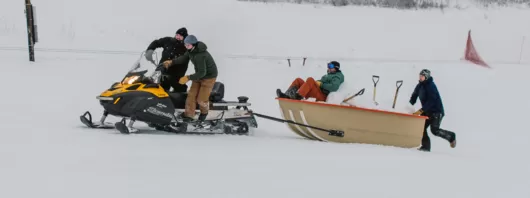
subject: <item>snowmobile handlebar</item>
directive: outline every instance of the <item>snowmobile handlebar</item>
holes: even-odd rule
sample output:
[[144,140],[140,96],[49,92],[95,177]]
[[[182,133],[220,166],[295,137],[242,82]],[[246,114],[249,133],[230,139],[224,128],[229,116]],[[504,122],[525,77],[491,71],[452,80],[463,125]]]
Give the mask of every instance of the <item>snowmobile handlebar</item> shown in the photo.
[[156,65],[156,67],[155,71],[161,71],[162,72],[166,70],[167,69],[163,66],[162,62],[161,64]]

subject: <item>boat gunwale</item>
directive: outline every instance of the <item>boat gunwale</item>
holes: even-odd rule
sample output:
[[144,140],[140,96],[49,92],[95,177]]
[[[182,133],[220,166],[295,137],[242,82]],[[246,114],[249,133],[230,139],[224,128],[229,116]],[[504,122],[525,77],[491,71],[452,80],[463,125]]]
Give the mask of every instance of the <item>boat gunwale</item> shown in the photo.
[[402,113],[390,111],[375,109],[361,107],[353,106],[349,106],[333,104],[322,102],[317,102],[301,100],[296,100],[284,98],[276,98],[277,100],[282,101],[296,102],[300,103],[311,104],[317,105],[334,107],[350,109],[360,110],[373,112],[391,114],[402,116],[412,117],[415,118],[426,119],[429,117],[425,116],[417,115]]

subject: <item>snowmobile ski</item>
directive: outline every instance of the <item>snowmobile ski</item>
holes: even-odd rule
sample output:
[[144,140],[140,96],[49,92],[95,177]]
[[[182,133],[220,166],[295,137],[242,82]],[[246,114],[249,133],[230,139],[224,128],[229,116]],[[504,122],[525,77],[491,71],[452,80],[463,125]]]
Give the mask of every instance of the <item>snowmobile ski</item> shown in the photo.
[[126,123],[126,118],[121,118],[123,119],[119,122],[116,122],[114,126],[120,133],[125,134],[135,133],[139,132],[139,130],[135,128],[132,127],[133,123],[134,125],[135,120],[130,120],[127,126]]
[[92,117],[90,113],[90,112],[86,111],[81,117],[80,115],[80,121],[88,127],[91,128],[108,129],[112,129],[114,128],[113,124],[108,122],[104,122],[104,121],[106,117],[105,114],[102,118],[100,122],[96,122],[98,123],[92,121]]

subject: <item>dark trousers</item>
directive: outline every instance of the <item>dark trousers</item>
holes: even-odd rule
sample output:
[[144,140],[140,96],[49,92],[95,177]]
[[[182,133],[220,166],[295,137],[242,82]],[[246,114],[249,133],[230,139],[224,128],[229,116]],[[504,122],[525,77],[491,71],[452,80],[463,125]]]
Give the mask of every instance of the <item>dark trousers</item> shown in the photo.
[[173,92],[187,92],[188,86],[185,84],[182,85],[178,82],[181,76],[180,77],[164,74],[165,75],[162,79],[160,84],[166,92],[169,92],[170,88],[173,87]]
[[188,88],[189,87],[185,84],[181,85],[178,81],[186,74],[187,69],[187,65],[176,65],[171,68],[167,71],[163,73],[163,77],[161,80],[160,84],[166,92],[169,92],[171,86],[172,88],[173,86],[173,92],[187,92]]
[[444,129],[441,129],[440,127],[443,116],[441,113],[436,113],[428,115],[424,115],[429,117],[426,121],[425,120],[424,131],[422,139],[422,144],[421,149],[424,150],[429,150],[429,152],[431,147],[430,140],[430,139],[427,132],[427,128],[431,127],[430,128],[433,135],[440,137],[450,142],[454,141],[455,137],[455,133]]

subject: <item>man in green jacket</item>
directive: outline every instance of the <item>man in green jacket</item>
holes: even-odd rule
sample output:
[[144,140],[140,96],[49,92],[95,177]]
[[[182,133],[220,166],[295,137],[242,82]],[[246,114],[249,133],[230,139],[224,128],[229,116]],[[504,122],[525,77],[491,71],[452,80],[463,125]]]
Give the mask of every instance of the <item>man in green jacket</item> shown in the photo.
[[189,50],[185,54],[176,58],[164,62],[163,66],[167,68],[190,61],[194,64],[195,73],[191,75],[187,75],[179,79],[179,84],[186,84],[189,80],[193,81],[186,100],[185,111],[182,117],[185,120],[192,120],[195,115],[196,104],[198,103],[200,111],[199,120],[204,122],[209,110],[209,100],[210,94],[218,76],[218,72],[216,64],[212,56],[207,50],[207,46],[202,42],[197,40],[197,38],[193,35],[189,35],[184,40],[185,47]]
[[280,89],[277,89],[277,96],[280,98],[287,98],[291,99],[300,100],[306,98],[316,98],[316,101],[326,101],[328,94],[331,92],[337,91],[342,83],[344,82],[344,77],[340,69],[340,64],[336,61],[331,61],[328,66],[327,74],[323,76],[320,80],[316,81],[311,77],[307,78],[305,82],[300,78],[295,79],[292,83],[288,90],[283,94]]

